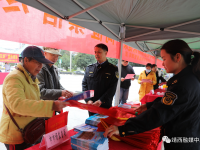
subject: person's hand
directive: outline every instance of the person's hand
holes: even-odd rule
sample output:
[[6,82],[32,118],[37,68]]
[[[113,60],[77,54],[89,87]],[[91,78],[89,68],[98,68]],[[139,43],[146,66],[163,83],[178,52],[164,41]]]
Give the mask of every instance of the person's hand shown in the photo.
[[136,79],[134,78],[134,77],[130,79],[132,80]]
[[113,125],[112,125],[106,129],[104,135],[104,137],[110,137],[111,139],[112,135],[119,135],[119,131],[117,126]]
[[98,100],[94,102],[93,105],[98,107],[103,103],[99,100]]
[[70,104],[67,102],[65,102],[57,100],[58,101],[54,101],[53,103],[52,110],[57,111],[62,111],[62,109],[68,105]]
[[69,90],[62,90],[62,95],[60,96],[63,96],[67,98],[69,98],[73,96],[73,93],[68,91]]
[[94,101],[90,100],[86,103],[89,104],[93,104],[93,102]]
[[122,82],[126,79],[122,77],[121,79],[121,83]]
[[137,112],[139,113],[137,114],[140,114],[145,111],[147,110],[146,104],[144,104],[142,105],[134,111]]

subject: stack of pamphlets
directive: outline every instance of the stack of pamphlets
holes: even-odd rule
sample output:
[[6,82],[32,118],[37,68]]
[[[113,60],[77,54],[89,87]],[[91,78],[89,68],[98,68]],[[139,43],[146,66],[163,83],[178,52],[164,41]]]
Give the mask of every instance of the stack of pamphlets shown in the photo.
[[105,132],[91,132],[81,131],[79,132],[75,135],[71,137],[71,143],[72,149],[77,150],[108,150],[109,148],[108,142],[108,138],[105,138],[103,134]]
[[85,124],[92,125],[93,126],[97,126],[98,124],[99,122],[100,124],[100,120],[101,118],[105,118],[109,117],[104,115],[98,114],[94,114],[96,115],[90,116],[90,117],[86,119]]
[[85,131],[90,132],[97,131],[98,127],[90,125],[85,124],[81,124],[81,125],[74,127],[74,131],[78,131],[77,132],[81,131]]

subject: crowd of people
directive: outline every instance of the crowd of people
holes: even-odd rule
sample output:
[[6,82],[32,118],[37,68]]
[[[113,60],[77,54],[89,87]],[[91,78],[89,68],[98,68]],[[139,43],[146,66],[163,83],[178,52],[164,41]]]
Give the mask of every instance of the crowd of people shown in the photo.
[[[106,131],[104,135],[111,137],[113,134],[123,136],[135,134],[143,132],[162,126],[165,135],[171,138],[175,136],[192,137],[200,137],[200,114],[199,116],[200,107],[199,100],[200,96],[199,92],[200,88],[199,82],[200,78],[200,54],[197,52],[193,52],[185,42],[181,40],[172,40],[163,45],[161,49],[161,56],[163,60],[163,65],[168,73],[175,74],[167,83],[168,89],[163,98],[159,98],[152,102],[141,106],[136,110],[141,113],[137,117],[128,119],[124,125],[119,127],[111,125]],[[3,100],[4,106],[0,126],[0,142],[4,143],[8,150],[15,148],[15,150],[22,150],[33,145],[25,143],[22,134],[12,120],[10,115],[15,119],[19,126],[23,129],[32,121],[38,117],[52,117],[54,111],[61,111],[64,107],[68,106],[68,103],[57,100],[59,97],[63,96],[68,98],[73,96],[73,92],[62,87],[58,78],[58,71],[54,64],[60,55],[60,50],[46,47],[43,50],[35,46],[28,46],[21,54],[22,59],[15,70],[9,73],[5,79],[3,85]],[[83,91],[94,90],[94,97],[85,99],[87,104],[94,105],[99,107],[108,108],[112,107],[112,101],[115,94],[119,76],[118,67],[110,63],[107,59],[108,47],[104,44],[97,44],[94,48],[94,53],[97,63],[89,65],[86,69],[82,84]],[[148,63],[145,70],[139,75],[138,82],[140,84],[139,95],[140,101],[144,95],[148,93],[153,89],[157,89],[161,82],[167,82],[159,74],[155,64],[152,65]],[[129,90],[131,85],[131,81],[135,79],[133,68],[129,65],[128,61],[122,60],[121,80],[120,93],[120,98],[119,102],[123,104],[127,102]],[[165,143],[166,149],[177,149],[184,148],[191,149],[196,149],[200,148],[198,143],[193,144],[189,143],[182,145],[171,143],[172,144]],[[127,74],[132,74],[132,78],[126,79]],[[89,112],[90,117],[95,113]]]

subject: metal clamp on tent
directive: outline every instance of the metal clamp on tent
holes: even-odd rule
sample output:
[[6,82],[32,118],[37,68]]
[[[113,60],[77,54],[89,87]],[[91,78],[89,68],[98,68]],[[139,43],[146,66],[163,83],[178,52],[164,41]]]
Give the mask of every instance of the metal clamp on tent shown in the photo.
[[120,42],[120,52],[119,50],[120,54],[120,58],[118,60],[118,71],[119,75],[117,87],[116,91],[116,95],[114,104],[115,106],[119,105],[120,91],[121,77],[121,66],[122,68],[121,64],[122,60],[123,44],[123,41],[125,37],[125,33],[126,29],[124,22],[123,25],[122,23],[120,27],[119,30],[120,28],[119,35],[121,39]]

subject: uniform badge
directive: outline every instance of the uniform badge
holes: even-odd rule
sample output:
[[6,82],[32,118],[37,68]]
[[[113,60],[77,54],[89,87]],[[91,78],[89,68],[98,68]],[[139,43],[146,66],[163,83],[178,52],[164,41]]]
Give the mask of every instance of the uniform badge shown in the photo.
[[168,91],[167,91],[162,99],[162,103],[166,105],[173,105],[173,104],[178,97],[175,93]]
[[117,70],[115,73],[117,79],[118,77],[119,79],[119,74]]
[[178,83],[177,82],[177,80],[175,80],[172,84]]

